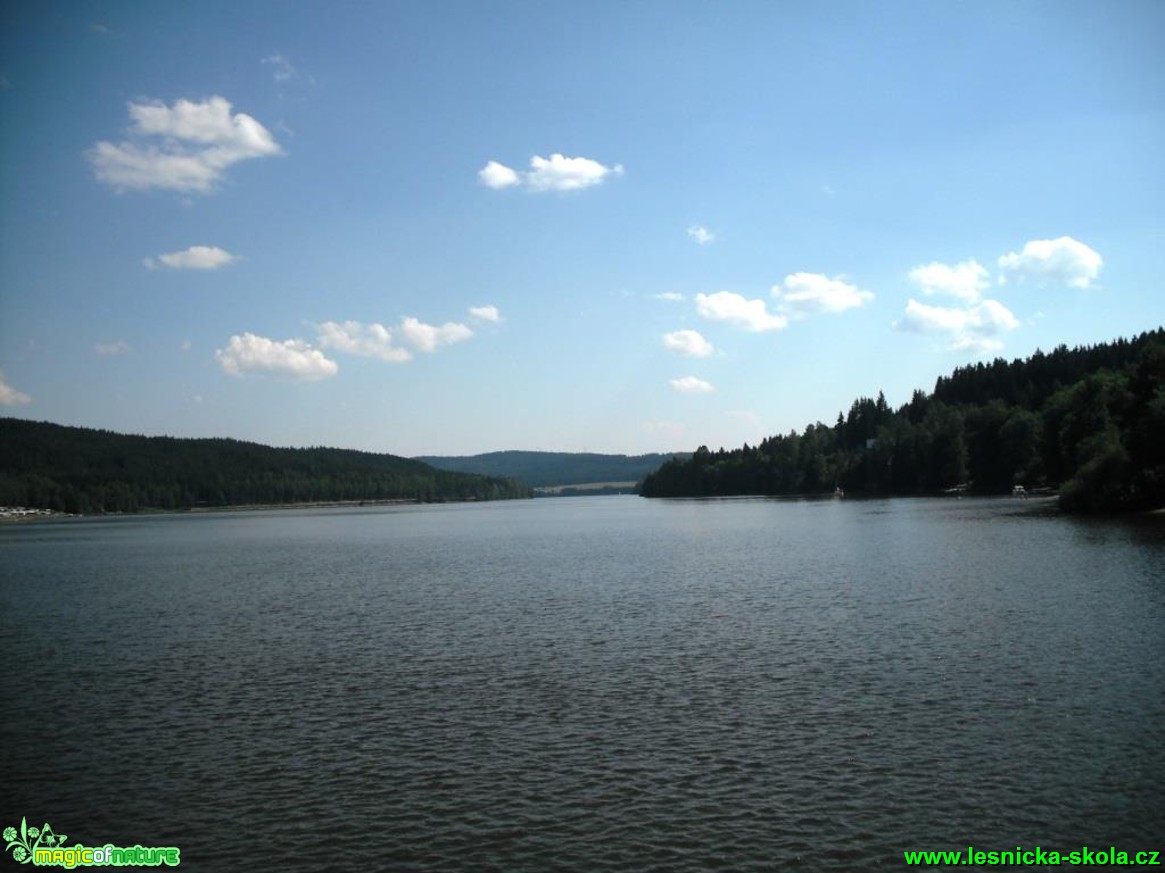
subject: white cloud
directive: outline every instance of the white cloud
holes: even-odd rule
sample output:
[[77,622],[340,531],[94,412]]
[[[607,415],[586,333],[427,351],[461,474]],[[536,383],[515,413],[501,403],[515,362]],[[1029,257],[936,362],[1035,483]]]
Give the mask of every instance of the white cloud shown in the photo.
[[926,295],[944,295],[970,301],[978,299],[981,292],[989,286],[990,275],[987,269],[972,258],[952,266],[938,262],[934,262],[914,268],[908,275],[909,280]]
[[789,322],[785,316],[767,312],[765,301],[758,299],[748,299],[734,292],[722,291],[710,295],[696,294],[697,313],[706,319],[726,322],[753,332],[758,332],[783,329]]
[[521,184],[521,179],[516,171],[495,161],[490,160],[478,173],[479,181],[488,187],[495,189],[501,189]]
[[416,349],[426,352],[433,352],[439,347],[449,345],[469,339],[473,336],[472,330],[464,324],[448,322],[440,326],[426,324],[415,318],[406,316],[402,319],[398,329],[401,338]]
[[654,299],[671,302],[683,301],[685,299],[684,295],[676,292],[664,292],[653,295]]
[[397,326],[390,328],[378,323],[363,324],[354,320],[342,323],[326,322],[318,326],[318,339],[320,346],[360,356],[371,357],[394,363],[411,361],[413,355],[408,346],[413,350],[430,353],[439,348],[469,339],[474,332],[464,324],[449,322],[439,326],[430,325],[412,317],[404,317]]
[[28,404],[32,401],[30,396],[13,388],[8,382],[2,371],[0,371],[0,405],[9,406]]
[[167,137],[210,145],[242,153],[249,156],[277,153],[280,147],[271,140],[269,133],[254,118],[242,113],[231,115],[232,104],[223,97],[215,96],[201,103],[180,99],[170,108],[160,101],[139,104],[129,103],[129,111],[139,134]]
[[216,350],[215,354],[223,370],[230,375],[241,376],[252,373],[263,375],[285,376],[301,380],[315,380],[334,376],[338,371],[338,365],[308,343],[298,339],[276,341],[247,332],[241,335],[231,336],[226,349]]
[[556,152],[548,159],[535,156],[530,160],[531,169],[526,175],[526,184],[535,191],[549,190],[558,191],[576,190],[599,184],[610,174],[620,175],[624,172],[621,164],[609,168],[596,161],[581,157],[570,158]]
[[834,314],[858,307],[873,299],[873,293],[859,288],[838,278],[830,278],[823,275],[800,272],[786,276],[781,285],[773,286],[771,294],[778,299],[777,312],[792,318],[802,318],[818,314]]
[[215,95],[200,104],[180,98],[172,107],[161,102],[129,103],[128,110],[133,122],[129,135],[136,138],[116,144],[106,141],[97,142],[87,154],[98,179],[119,190],[159,188],[171,190],[207,192],[219,181],[230,166],[244,160],[281,154],[282,150],[267,130],[251,116],[241,113],[231,114],[231,102]]
[[673,390],[679,393],[692,394],[699,394],[712,393],[715,389],[713,385],[705,381],[694,376],[686,376],[668,381]]
[[490,305],[470,307],[468,311],[471,316],[480,320],[495,323],[500,323],[502,319],[496,306]]
[[406,362],[412,359],[412,354],[409,350],[395,345],[392,331],[378,323],[365,324],[355,321],[347,321],[341,324],[334,322],[326,322],[318,326],[318,340],[321,347],[334,349],[359,356],[375,358],[394,363]]
[[569,157],[556,153],[547,158],[536,155],[530,159],[530,170],[520,173],[491,159],[478,173],[479,181],[488,187],[498,189],[521,185],[532,191],[565,191],[578,190],[599,184],[609,175],[622,175],[624,171],[622,165],[608,167],[592,159],[581,157]]
[[715,234],[700,225],[693,225],[687,229],[687,233],[697,244],[703,246],[715,240]]
[[950,308],[926,305],[910,298],[903,318],[894,324],[895,329],[909,332],[929,334],[945,334],[950,340],[950,348],[954,350],[970,349],[981,352],[997,351],[1003,347],[1001,336],[1019,327],[1019,321],[1004,305],[995,300],[987,299],[965,308]]
[[700,333],[694,330],[680,330],[663,334],[662,341],[664,346],[685,356],[698,357],[706,357],[714,353],[714,347]]
[[1028,242],[1020,253],[1009,253],[1000,258],[998,264],[1002,274],[1000,283],[1013,279],[1019,281],[1029,280],[1041,284],[1052,283],[1087,289],[1097,277],[1103,265],[1101,255],[1087,245],[1065,235],[1054,240],[1036,240]]
[[94,346],[94,351],[100,356],[112,356],[125,354],[130,351],[130,346],[124,341],[119,341],[121,340],[108,343],[99,343]]
[[156,258],[145,258],[142,263],[149,269],[153,270],[158,268],[158,262],[173,269],[192,269],[211,270],[230,264],[240,258],[216,246],[192,246],[184,250],[160,255]]
[[190,351],[193,347],[193,342],[189,339],[184,339],[181,344],[180,347],[182,351]]

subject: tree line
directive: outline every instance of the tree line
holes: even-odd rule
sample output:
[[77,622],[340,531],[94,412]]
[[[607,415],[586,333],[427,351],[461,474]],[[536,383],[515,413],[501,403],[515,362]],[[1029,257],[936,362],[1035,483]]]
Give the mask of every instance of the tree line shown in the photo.
[[553,486],[628,481],[638,481],[672,457],[688,457],[688,453],[648,454],[633,456],[609,454],[509,450],[468,456],[420,456],[414,459],[441,469],[519,479],[534,488]]
[[839,489],[858,494],[904,495],[933,494],[953,489],[984,494],[1008,493],[1015,487],[1059,490],[1061,507],[1074,511],[1120,511],[1165,506],[1165,328],[1127,340],[1070,349],[1065,344],[1046,354],[1039,350],[1029,358],[968,365],[938,379],[931,395],[916,390],[909,402],[893,410],[883,396],[858,398],[832,427],[820,422],[731,451],[711,452],[703,445],[688,460],[670,460],[644,479],[639,490],[644,497],[821,494]]
[[514,480],[438,470],[423,463],[391,455],[329,448],[277,448],[229,439],[188,439],[140,436],[0,417],[0,504],[83,514],[268,504],[287,504],[342,501],[410,500],[424,502],[526,498],[532,495],[527,485]]

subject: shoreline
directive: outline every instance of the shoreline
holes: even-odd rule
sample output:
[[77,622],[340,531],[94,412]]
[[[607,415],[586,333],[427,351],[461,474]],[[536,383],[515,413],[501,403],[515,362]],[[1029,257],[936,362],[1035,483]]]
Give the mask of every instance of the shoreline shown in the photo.
[[[366,500],[345,500],[204,506],[175,509],[146,508],[135,512],[118,512],[79,514],[54,510],[12,506],[0,506],[0,524],[26,524],[63,520],[118,518],[162,515],[207,514],[305,509],[324,509],[477,503],[500,503],[520,499],[423,501],[412,498],[387,498]],[[1058,495],[1042,493],[1019,497],[1008,495],[847,495],[844,499],[826,494],[800,495],[708,495],[697,497],[671,497],[643,498],[650,500],[731,500],[735,499],[848,500],[857,502],[867,500],[937,498],[956,500],[966,498],[1014,501],[1017,509],[1026,509],[1034,513],[1053,512],[1075,517],[1112,518],[1165,518],[1165,507],[1118,513],[1072,513],[1061,510],[1058,505]]]
[[[83,514],[25,507],[0,506],[0,524],[9,523],[16,524],[68,519],[90,519],[169,515],[264,511],[273,510],[341,508],[376,506],[428,505],[423,501],[411,498],[389,498],[387,499],[320,501],[288,503],[248,504],[192,507],[175,509],[147,508],[134,512],[110,512]],[[433,501],[432,504],[443,503],[498,502],[488,501],[463,500],[459,501]]]

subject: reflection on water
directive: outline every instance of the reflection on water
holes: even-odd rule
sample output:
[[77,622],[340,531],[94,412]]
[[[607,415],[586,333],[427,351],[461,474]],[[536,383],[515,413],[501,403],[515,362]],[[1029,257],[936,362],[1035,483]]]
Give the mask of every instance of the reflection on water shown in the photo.
[[903,848],[1159,847],[1165,790],[1165,543],[1160,522],[1069,520],[1011,501],[650,501],[614,496],[501,504],[242,513],[91,520],[0,528],[0,646],[6,689],[0,743],[5,755],[2,824],[45,820],[78,842],[175,845],[197,869],[576,870],[846,870],[901,866]]

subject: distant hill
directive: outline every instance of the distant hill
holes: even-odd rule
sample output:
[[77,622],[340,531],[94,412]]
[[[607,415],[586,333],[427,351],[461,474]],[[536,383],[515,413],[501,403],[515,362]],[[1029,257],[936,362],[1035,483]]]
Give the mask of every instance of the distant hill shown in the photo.
[[0,417],[0,504],[87,514],[91,513],[262,504],[288,504],[345,501],[411,500],[425,502],[530,498],[530,489],[517,481],[435,469],[425,464],[396,456],[330,448],[277,448],[229,439],[190,439],[139,436]]
[[968,365],[938,379],[933,394],[916,391],[910,402],[895,410],[881,396],[860,398],[830,426],[819,422],[797,432],[769,437],[756,446],[714,453],[702,446],[686,461],[670,461],[646,478],[640,491],[646,497],[805,494],[833,492],[906,495],[944,492],[999,494],[1057,488],[1064,510],[1105,512],[1165,507],[1165,328],[1132,338],[1072,349],[1062,345],[1048,353],[1038,351],[1029,358]]
[[673,458],[686,458],[690,453],[659,453],[634,456],[609,454],[526,451],[501,451],[470,456],[421,456],[413,459],[443,470],[465,472],[518,479],[534,488],[600,483],[639,482],[647,474]]

